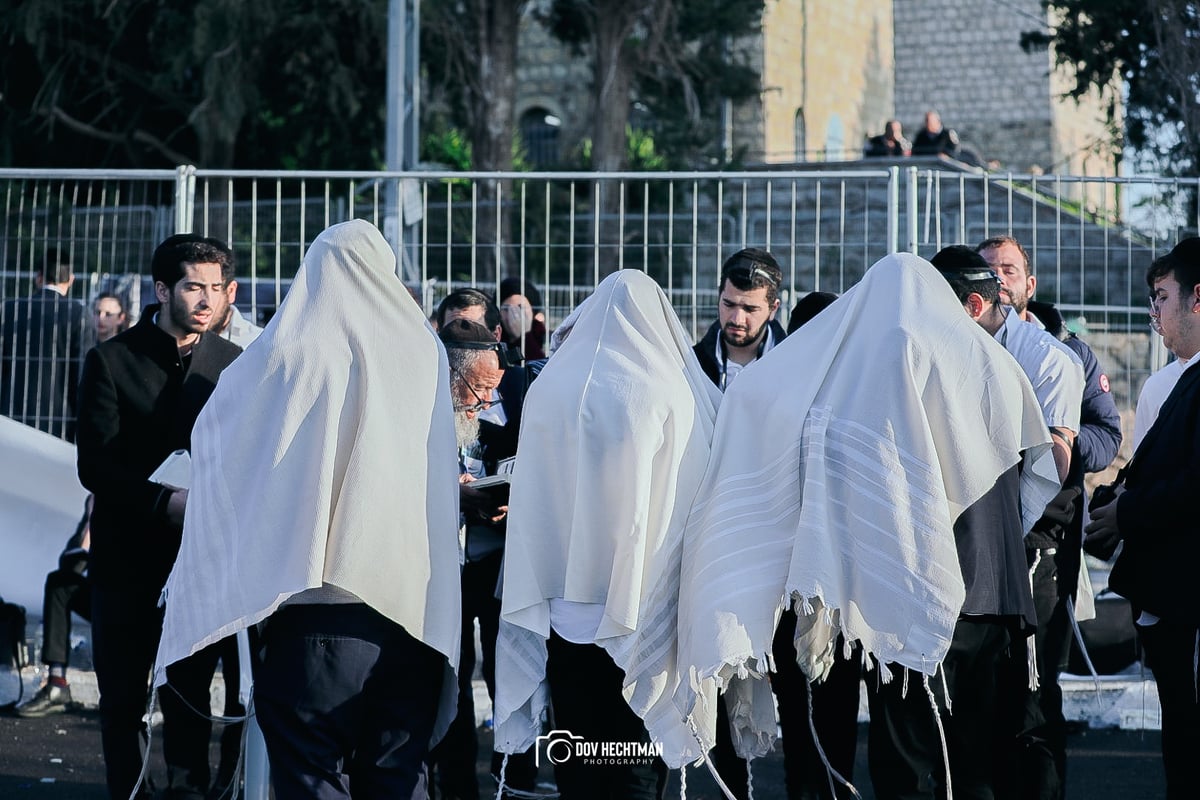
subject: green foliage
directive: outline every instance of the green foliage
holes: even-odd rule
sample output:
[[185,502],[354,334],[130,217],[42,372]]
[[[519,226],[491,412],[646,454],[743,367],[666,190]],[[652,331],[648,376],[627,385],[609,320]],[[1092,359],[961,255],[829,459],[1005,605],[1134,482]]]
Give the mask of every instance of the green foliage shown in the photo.
[[0,55],[3,62],[0,119],[4,163],[49,166],[163,167],[189,162],[202,167],[280,168],[369,168],[381,166],[381,144],[385,128],[383,97],[387,6],[385,0],[276,0],[264,3],[235,0],[134,0],[118,3],[96,3],[91,0],[9,0],[0,3]]
[[1200,60],[1196,43],[1200,33],[1200,12],[1194,3],[1183,0],[1042,0],[1052,19],[1060,20],[1048,36],[1039,30],[1023,35],[1022,44],[1027,50],[1053,45],[1058,62],[1071,70],[1075,81],[1070,94],[1076,97],[1111,85],[1115,75],[1125,84],[1125,99],[1109,95],[1109,119],[1115,130],[1121,132],[1121,103],[1124,107],[1124,131],[1129,145],[1152,159],[1165,171],[1181,174],[1195,171],[1200,164],[1200,117],[1197,113],[1197,94],[1200,89]]
[[457,127],[428,134],[424,137],[421,150],[421,161],[441,165],[454,170],[467,171],[471,169],[471,144]]
[[[755,96],[759,92],[760,76],[730,42],[759,31],[765,0],[663,0],[670,3],[669,30],[661,32],[661,46],[650,55],[637,50],[648,36],[634,37],[626,43],[636,64],[635,97],[647,110],[656,151],[667,168],[709,168],[721,162],[721,108],[726,98],[734,102]],[[620,13],[620,3],[605,3],[600,0],[555,0],[537,16],[550,33],[580,54],[589,37],[595,13]],[[623,13],[639,14],[643,4],[633,3]]]

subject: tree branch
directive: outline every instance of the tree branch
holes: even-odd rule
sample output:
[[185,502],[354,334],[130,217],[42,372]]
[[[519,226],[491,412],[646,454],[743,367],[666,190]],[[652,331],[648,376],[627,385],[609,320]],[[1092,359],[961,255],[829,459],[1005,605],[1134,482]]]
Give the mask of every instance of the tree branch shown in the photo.
[[177,165],[191,163],[194,159],[175,150],[154,136],[140,129],[136,129],[128,134],[105,131],[71,116],[58,106],[54,106],[43,112],[61,122],[69,128],[83,135],[102,141],[120,144],[135,142],[152,148]]

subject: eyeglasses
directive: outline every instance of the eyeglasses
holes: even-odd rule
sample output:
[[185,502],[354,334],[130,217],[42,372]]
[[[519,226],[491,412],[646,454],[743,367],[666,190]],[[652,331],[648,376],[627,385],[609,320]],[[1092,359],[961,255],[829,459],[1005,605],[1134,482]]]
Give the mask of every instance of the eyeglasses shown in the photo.
[[769,271],[761,265],[755,262],[737,264],[726,269],[723,274],[725,278],[733,278],[738,281],[752,284],[757,276],[768,283],[774,288],[779,289],[780,281]]
[[491,399],[484,399],[480,395],[461,372],[456,368],[452,367],[452,370],[458,378],[468,389],[477,401],[476,403],[468,405],[461,405],[456,403],[453,408],[454,412],[458,413],[463,412],[469,412],[476,413],[485,410],[494,404],[502,402],[502,397],[498,390],[491,390]]

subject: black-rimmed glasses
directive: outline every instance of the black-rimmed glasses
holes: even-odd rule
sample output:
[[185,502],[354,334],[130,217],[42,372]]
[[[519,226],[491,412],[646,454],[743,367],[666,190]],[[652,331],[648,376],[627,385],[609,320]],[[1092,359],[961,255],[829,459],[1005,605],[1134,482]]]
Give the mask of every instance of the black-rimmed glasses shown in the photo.
[[457,368],[452,367],[451,369],[458,378],[468,389],[474,397],[477,402],[469,405],[454,404],[453,410],[457,413],[462,412],[471,412],[476,413],[485,410],[494,404],[502,402],[502,396],[498,390],[491,390],[489,399],[484,399]]

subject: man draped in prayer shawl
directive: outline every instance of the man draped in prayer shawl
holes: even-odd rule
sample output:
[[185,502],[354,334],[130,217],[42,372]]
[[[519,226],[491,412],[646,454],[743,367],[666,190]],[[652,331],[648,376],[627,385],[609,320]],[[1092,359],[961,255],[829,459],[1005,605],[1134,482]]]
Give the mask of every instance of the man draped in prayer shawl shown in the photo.
[[[952,529],[955,520],[1027,454],[1019,485],[1026,530],[1057,490],[1055,467],[1035,396],[1017,364],[967,315],[941,276],[924,260],[908,254],[889,255],[870,268],[862,280],[738,379],[724,395],[708,468],[687,526],[679,601],[679,666],[688,679],[679,686],[678,707],[689,714],[703,749],[712,744],[716,690],[724,689],[737,749],[749,758],[769,751],[775,732],[766,683],[774,631],[783,609],[793,606],[798,619],[794,635],[798,663],[813,681],[825,678],[838,635],[860,646],[878,662],[881,681],[897,679],[897,667],[932,676],[947,653],[965,593]],[[913,679],[909,691],[925,691]]]
[[457,468],[446,355],[423,314],[396,275],[393,252],[378,230],[362,220],[332,226],[314,241],[279,311],[261,335],[227,371],[195,425],[193,479],[179,558],[163,592],[169,599],[157,664],[159,683],[165,666],[230,633],[262,622],[262,660],[255,663],[253,707],[265,736],[276,798],[405,798],[423,793],[423,757],[454,716],[459,635]]
[[[686,335],[662,290],[646,274],[626,269],[608,276],[581,308],[570,335],[546,365],[527,395],[518,451],[519,455],[512,479],[497,658],[496,743],[502,752],[518,752],[537,742],[540,754],[552,761],[562,798],[662,798],[667,768],[655,754],[680,751],[692,738],[671,699],[676,683],[676,602],[685,518],[704,468],[720,395],[701,370]],[[546,737],[539,736],[548,699],[552,699],[556,730]],[[587,748],[597,748],[597,758],[588,758]]]

